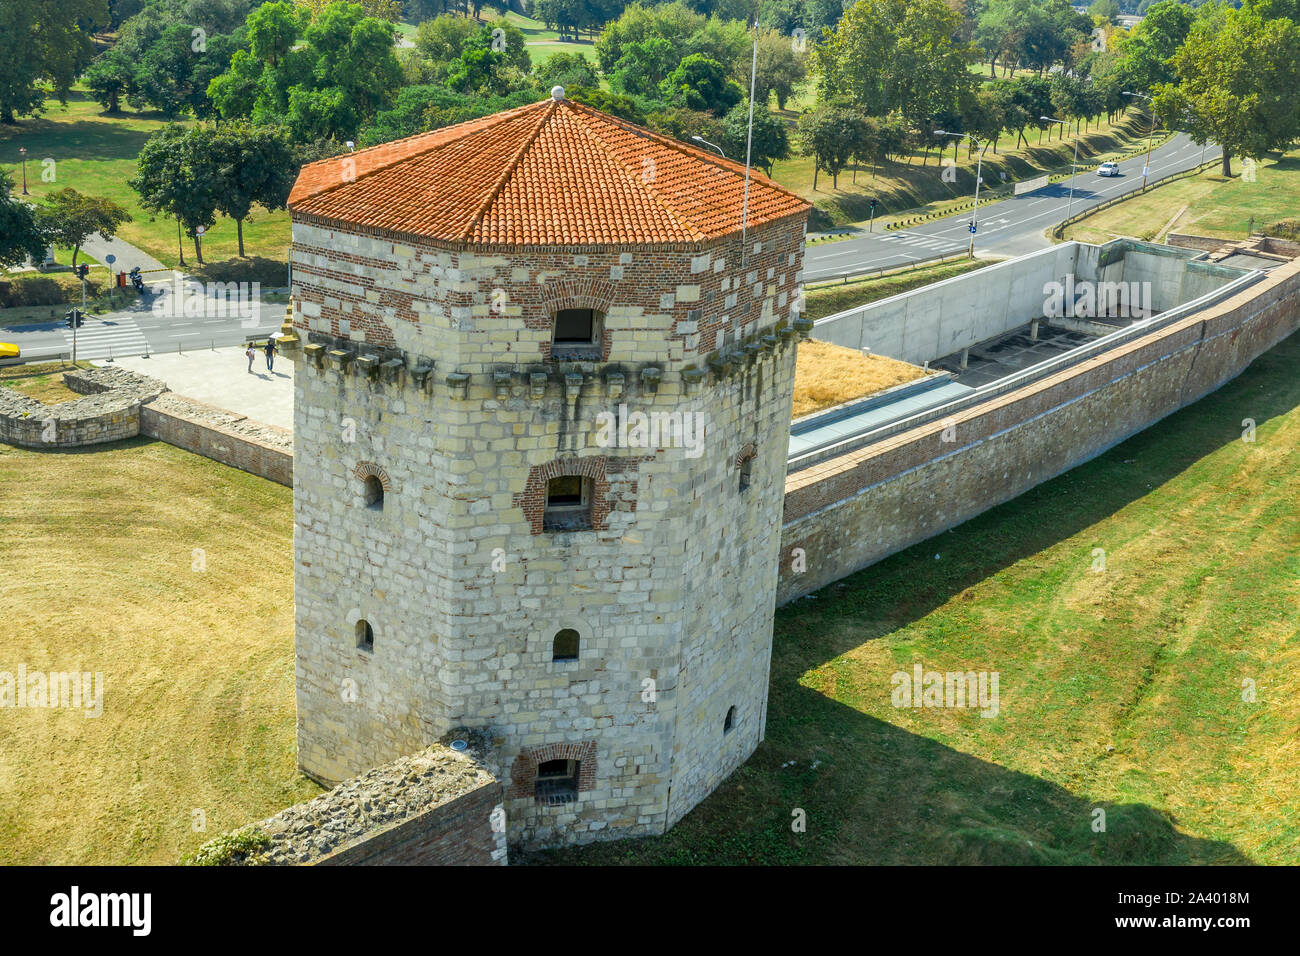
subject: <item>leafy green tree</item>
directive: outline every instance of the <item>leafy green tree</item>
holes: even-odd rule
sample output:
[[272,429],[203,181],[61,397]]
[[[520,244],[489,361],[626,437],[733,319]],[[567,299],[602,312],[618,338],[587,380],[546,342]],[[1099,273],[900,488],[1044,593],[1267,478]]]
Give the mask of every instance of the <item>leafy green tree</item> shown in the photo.
[[[755,103],[764,106],[774,92],[779,108],[784,110],[787,102],[807,74],[806,56],[796,50],[791,37],[769,29],[761,32],[758,39],[757,71],[755,81]],[[747,88],[746,77],[742,71],[742,87]]]
[[627,44],[623,49],[623,54],[616,62],[610,75],[612,84],[617,89],[628,94],[653,97],[658,94],[659,85],[680,61],[678,52],[670,41],[661,37],[652,37]]
[[1196,143],[1217,142],[1221,147],[1223,175],[1230,175],[1230,160],[1233,155],[1258,159],[1271,150],[1286,148],[1300,136],[1300,104],[1294,92],[1300,88],[1300,26],[1288,19],[1266,19],[1247,6],[1241,9],[1210,8],[1198,15],[1183,44],[1171,60],[1177,81],[1155,87],[1154,108],[1170,127],[1187,129]]
[[0,169],[0,266],[22,265],[29,257],[38,263],[44,260],[45,253],[52,240],[38,219],[35,209],[30,205],[11,195],[12,179]]
[[203,136],[207,145],[195,144],[199,148],[205,148],[208,162],[216,167],[217,193],[216,211],[235,220],[237,226],[238,256],[245,257],[242,226],[255,203],[269,212],[284,208],[298,170],[292,150],[283,132],[277,128],[257,126],[238,121],[215,127],[203,127]]
[[593,87],[599,85],[599,78],[591,61],[580,53],[561,52],[552,55],[549,59],[535,69],[535,76],[545,90],[559,84],[567,89],[574,86]]
[[220,184],[216,168],[203,148],[206,137],[199,126],[189,130],[178,124],[170,124],[150,135],[138,155],[136,175],[127,183],[139,194],[145,208],[175,217],[178,223],[179,262],[184,267],[184,250],[180,241],[181,229],[194,236],[196,257],[202,264],[201,251],[195,231],[198,226],[209,228],[215,224]]
[[1125,71],[1131,84],[1130,88],[1147,93],[1159,84],[1175,82],[1175,75],[1170,61],[1185,40],[1194,20],[1194,12],[1190,7],[1174,0],[1163,0],[1149,8],[1145,18],[1119,42],[1118,49],[1125,62]]
[[880,116],[897,108],[912,125],[920,126],[932,115],[956,102],[959,92],[975,82],[966,67],[979,56],[973,44],[953,40],[960,27],[960,16],[942,0],[862,0],[847,9],[833,33],[814,49],[813,57],[822,101],[842,94],[866,114]]
[[83,75],[83,80],[94,98],[110,114],[120,113],[121,100],[134,91],[134,67],[126,55],[114,48],[107,51],[93,62]]
[[291,3],[281,1],[265,3],[251,14],[247,23],[247,38],[252,56],[274,69],[292,49],[306,24],[305,12]]
[[618,18],[607,24],[594,45],[601,71],[608,75],[615,71],[617,62],[624,54],[628,45],[659,37],[671,43],[679,59],[686,57],[689,38],[704,27],[707,18],[689,8],[680,1],[659,5],[644,5],[639,2],[630,3]]
[[575,87],[571,89],[566,88],[566,98],[628,121],[634,124],[644,126],[651,125],[649,119],[641,105],[635,98],[599,89],[598,87]]
[[1093,0],[1088,9],[1089,15],[1096,21],[1104,23],[1116,23],[1121,13],[1117,0]]
[[[770,177],[773,163],[790,156],[790,144],[787,126],[784,120],[765,109],[756,108],[754,112],[752,141],[750,152],[752,165],[762,168]],[[724,116],[722,146],[730,158],[743,162],[745,158],[748,134],[749,106],[747,100],[739,103]]]
[[838,175],[862,147],[867,134],[864,128],[864,119],[855,109],[839,105],[822,105],[818,109],[805,113],[800,119],[798,127],[802,151],[814,158],[814,175],[813,190],[817,191],[817,171],[825,171],[833,177],[833,189],[838,189]]
[[692,54],[684,59],[661,83],[659,89],[664,100],[669,103],[695,110],[708,111],[718,116],[724,116],[744,95],[740,85],[727,78],[727,70],[723,65],[700,54]]
[[80,247],[89,236],[97,233],[110,240],[122,224],[133,219],[128,212],[106,198],[83,195],[74,189],[66,187],[47,196],[37,211],[37,217],[44,231],[55,244],[73,247],[72,266],[76,265]]
[[108,25],[109,13],[105,0],[5,0],[0,5],[0,123],[13,125],[19,115],[33,115],[40,112],[46,95],[40,84],[48,83],[60,101],[66,103],[67,94],[76,78],[91,61],[95,52],[89,36],[97,26]]

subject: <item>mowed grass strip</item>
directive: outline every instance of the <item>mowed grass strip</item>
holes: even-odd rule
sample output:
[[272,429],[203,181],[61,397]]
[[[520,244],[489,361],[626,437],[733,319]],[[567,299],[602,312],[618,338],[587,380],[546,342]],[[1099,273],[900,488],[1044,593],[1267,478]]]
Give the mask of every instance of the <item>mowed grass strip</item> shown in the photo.
[[[778,611],[766,739],[752,759],[663,838],[530,855],[530,863],[1040,863],[1073,864],[1300,863],[1300,585],[1300,344],[1294,335],[1225,387],[1094,460],[998,508]],[[892,673],[924,669],[998,672],[1000,714],[984,719],[976,709],[899,709],[891,706]],[[1257,423],[1253,443],[1242,438],[1247,417]],[[806,815],[806,833],[791,831],[800,810]]]
[[[81,398],[80,394],[75,392],[64,383],[63,373],[75,369],[72,363],[52,362],[0,367],[0,386],[10,388],[47,405],[52,405]],[[81,368],[90,368],[92,363],[80,361],[75,366]]]
[[1173,220],[1170,232],[1222,237],[1226,240],[1246,238],[1250,229],[1259,232],[1279,220],[1300,218],[1300,150],[1263,159],[1256,165],[1253,182],[1241,177],[1241,162],[1233,160],[1234,178],[1224,177],[1218,164],[1194,176],[1180,178],[1098,212],[1065,229],[1065,238],[1100,244],[1122,235],[1147,240],[1153,239]]
[[157,442],[133,440],[81,451],[41,452],[0,446],[0,671],[90,671],[104,674],[103,713],[97,718],[62,709],[4,709],[0,760],[0,864],[170,864],[208,839],[321,791],[296,771],[293,651],[292,520],[290,489]]

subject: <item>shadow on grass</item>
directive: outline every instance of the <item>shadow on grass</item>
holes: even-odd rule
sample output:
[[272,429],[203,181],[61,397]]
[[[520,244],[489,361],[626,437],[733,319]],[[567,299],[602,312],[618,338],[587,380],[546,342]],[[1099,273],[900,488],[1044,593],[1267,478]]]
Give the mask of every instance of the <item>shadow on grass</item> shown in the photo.
[[[512,853],[512,862],[531,864],[1043,863],[1062,864],[1250,863],[1231,845],[1178,832],[1175,819],[1145,804],[1092,804],[1054,783],[979,759],[867,715],[800,684],[802,675],[849,650],[920,619],[964,589],[1101,521],[1241,436],[1241,418],[1251,416],[1259,426],[1300,406],[1300,333],[1261,356],[1242,375],[1212,394],[1077,468],[930,541],[923,542],[819,592],[815,601],[798,601],[777,610],[767,734],[754,756],[664,837],[531,854]],[[791,832],[792,810],[807,811],[807,833]],[[1106,809],[1107,832],[1091,832],[1095,808]]]

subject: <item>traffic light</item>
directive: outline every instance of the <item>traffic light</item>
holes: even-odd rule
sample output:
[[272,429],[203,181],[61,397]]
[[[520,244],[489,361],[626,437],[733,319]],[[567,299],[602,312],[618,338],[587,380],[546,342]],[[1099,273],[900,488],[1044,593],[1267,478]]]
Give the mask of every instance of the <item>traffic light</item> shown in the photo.
[[877,198],[870,198],[870,208],[873,210],[877,208],[878,202]]
[[84,314],[80,309],[74,308],[65,313],[65,319],[66,323],[69,328],[80,328],[84,323]]
[[83,280],[87,277],[89,270],[89,266],[86,264],[81,264],[76,267],[76,275]]

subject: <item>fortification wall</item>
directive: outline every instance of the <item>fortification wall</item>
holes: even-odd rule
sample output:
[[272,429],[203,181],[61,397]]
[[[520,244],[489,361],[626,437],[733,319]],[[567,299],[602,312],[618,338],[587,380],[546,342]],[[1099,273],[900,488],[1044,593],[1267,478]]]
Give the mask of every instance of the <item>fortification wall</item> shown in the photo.
[[484,738],[467,734],[470,748],[459,752],[441,743],[349,779],[323,795],[293,806],[237,832],[258,837],[264,845],[260,850],[227,856],[220,855],[221,838],[200,850],[196,857],[202,861],[236,865],[506,865],[507,855],[501,785],[492,769]]
[[[1300,327],[1300,262],[1286,264],[1232,298],[1062,372],[939,421],[899,434],[787,477],[777,602],[786,603],[958,524],[1081,463],[1210,392],[1241,372],[1253,359]],[[806,571],[797,573],[794,551],[802,548]]]
[[244,416],[169,392],[141,407],[139,431],[143,434],[287,486],[293,486],[293,436],[290,430],[254,421]]
[[110,367],[66,372],[64,378],[66,386],[85,397],[53,405],[47,405],[9,388],[0,387],[0,441],[21,446],[47,449],[86,446],[125,439],[139,435],[142,404],[153,399],[166,390],[165,383]]

